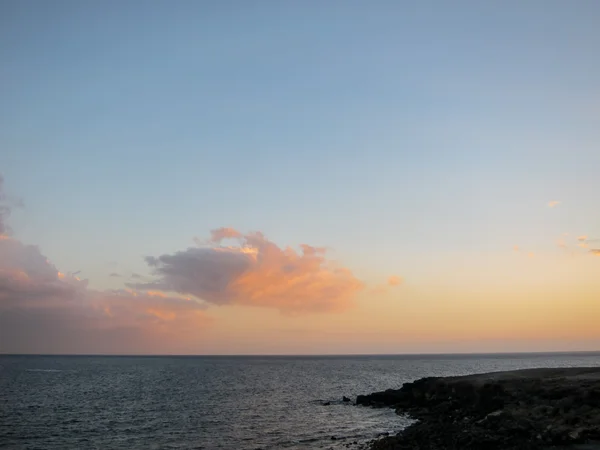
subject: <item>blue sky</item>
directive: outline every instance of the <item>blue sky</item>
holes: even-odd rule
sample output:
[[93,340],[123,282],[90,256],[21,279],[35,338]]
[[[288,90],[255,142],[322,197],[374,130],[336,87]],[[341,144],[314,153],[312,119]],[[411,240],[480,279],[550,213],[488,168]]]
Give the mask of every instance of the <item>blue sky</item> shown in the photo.
[[[600,5],[597,1],[409,2],[385,1],[219,2],[5,1],[0,7],[0,166],[9,192],[24,199],[25,208],[14,213],[12,226],[20,240],[37,244],[56,265],[68,271],[81,270],[93,283],[104,284],[115,260],[121,270],[145,271],[143,256],[173,252],[191,245],[193,236],[205,237],[212,228],[229,225],[245,232],[259,229],[281,246],[307,243],[333,247],[335,257],[367,278],[398,272],[408,279],[425,280],[435,259],[441,268],[460,255],[510,251],[515,244],[541,252],[563,233],[600,235],[598,204],[600,156]],[[551,199],[563,202],[556,208],[545,207]]]

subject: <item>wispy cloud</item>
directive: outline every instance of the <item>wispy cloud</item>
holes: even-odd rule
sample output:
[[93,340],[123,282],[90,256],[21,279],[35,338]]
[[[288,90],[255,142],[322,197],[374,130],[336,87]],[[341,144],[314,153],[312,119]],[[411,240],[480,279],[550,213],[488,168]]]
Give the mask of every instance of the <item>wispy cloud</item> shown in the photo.
[[549,206],[547,207],[553,208],[561,204],[561,201],[555,200],[551,201],[549,201],[547,205]]
[[0,173],[0,236],[8,236],[11,231],[10,227],[6,223],[6,221],[11,214],[12,210],[16,207],[20,207],[24,205],[21,200],[10,197],[7,195],[4,189],[4,178]]
[[391,286],[399,286],[403,281],[401,277],[393,275],[388,278],[388,285]]
[[[146,262],[154,270],[155,280],[148,283],[135,283],[128,286],[139,289],[154,289],[191,295],[215,305],[236,304],[274,308],[286,313],[321,312],[341,311],[351,306],[355,294],[363,288],[363,283],[358,280],[349,269],[339,266],[325,257],[325,249],[303,244],[298,252],[291,247],[281,248],[269,240],[260,232],[243,234],[229,227],[211,231],[210,246],[191,248],[171,254],[147,257]],[[224,239],[236,239],[238,245],[229,247],[217,246]]]
[[109,276],[112,277],[121,277],[123,276],[115,272],[112,273],[111,272]]
[[591,249],[590,252],[595,255],[598,256],[600,256],[600,249]]
[[585,241],[589,238],[588,237],[587,235],[580,235],[582,236],[578,236],[577,239],[579,241]]
[[219,243],[225,239],[237,239],[242,238],[242,234],[236,230],[232,228],[228,227],[222,227],[211,231],[211,236],[209,241],[213,243]]

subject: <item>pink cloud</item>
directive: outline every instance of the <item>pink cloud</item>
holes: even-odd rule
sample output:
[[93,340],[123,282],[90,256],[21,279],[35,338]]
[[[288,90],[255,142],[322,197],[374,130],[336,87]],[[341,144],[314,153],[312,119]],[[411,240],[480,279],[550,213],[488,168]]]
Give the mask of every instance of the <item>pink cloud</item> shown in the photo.
[[155,281],[148,283],[130,284],[137,289],[154,289],[191,295],[215,305],[236,304],[273,308],[285,313],[328,312],[345,310],[353,304],[354,295],[364,287],[349,269],[339,266],[325,257],[326,249],[301,244],[299,252],[290,247],[281,248],[269,240],[260,232],[242,234],[232,228],[220,228],[212,232],[210,241],[216,244],[226,238],[237,239],[239,245],[232,247],[214,246],[192,248],[172,254],[146,258],[146,262],[154,269]]
[[15,239],[4,237],[0,242],[0,351],[20,351],[27,352],[31,349],[80,349],[84,352],[96,350],[107,352],[115,352],[114,336],[120,335],[127,336],[127,342],[122,342],[118,348],[128,349],[132,352],[137,352],[149,345],[154,345],[166,351],[170,342],[179,337],[193,335],[211,320],[204,314],[205,305],[194,299],[154,292],[127,290],[102,291],[89,288],[87,280],[80,279],[74,275],[61,273],[40,252],[36,246],[26,245]]

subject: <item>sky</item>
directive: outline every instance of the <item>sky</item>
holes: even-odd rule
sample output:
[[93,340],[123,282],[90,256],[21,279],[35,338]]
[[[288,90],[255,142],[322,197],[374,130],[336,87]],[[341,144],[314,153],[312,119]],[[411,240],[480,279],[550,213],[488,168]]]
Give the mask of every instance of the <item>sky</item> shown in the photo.
[[256,1],[31,1],[0,1],[0,310],[0,353],[157,354],[352,354],[600,350],[600,57],[600,3],[594,0],[468,1]]

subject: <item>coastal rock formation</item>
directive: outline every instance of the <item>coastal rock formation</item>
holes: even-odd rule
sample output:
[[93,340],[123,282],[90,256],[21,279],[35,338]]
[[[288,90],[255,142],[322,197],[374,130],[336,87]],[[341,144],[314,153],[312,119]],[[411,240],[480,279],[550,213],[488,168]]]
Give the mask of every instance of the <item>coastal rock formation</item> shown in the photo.
[[459,377],[425,378],[406,384],[399,390],[387,390],[357,397],[356,404],[375,407],[394,407],[398,414],[406,414],[418,421],[396,435],[375,441],[372,445],[372,450],[497,450],[532,450],[558,448],[572,448],[576,444],[588,444],[587,449],[600,449],[592,443],[600,441],[600,367],[594,368],[534,369],[471,375]]

